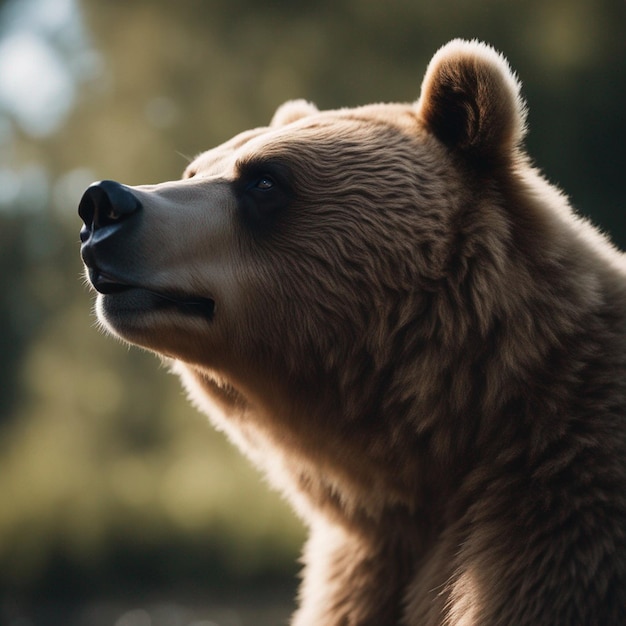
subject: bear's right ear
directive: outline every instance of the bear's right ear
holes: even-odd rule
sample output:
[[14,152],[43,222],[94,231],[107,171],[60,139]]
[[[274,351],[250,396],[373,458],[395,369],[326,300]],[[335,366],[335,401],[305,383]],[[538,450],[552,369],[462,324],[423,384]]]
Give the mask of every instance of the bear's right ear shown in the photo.
[[274,127],[283,126],[296,121],[300,119],[319,112],[315,105],[302,99],[286,101],[285,103],[278,107],[270,123],[270,127]]
[[480,159],[489,159],[509,156],[520,144],[525,131],[526,110],[520,95],[520,87],[506,60],[491,47],[476,41],[454,40],[439,50],[430,62],[422,84],[421,96],[416,105],[418,113],[429,130],[450,148]]

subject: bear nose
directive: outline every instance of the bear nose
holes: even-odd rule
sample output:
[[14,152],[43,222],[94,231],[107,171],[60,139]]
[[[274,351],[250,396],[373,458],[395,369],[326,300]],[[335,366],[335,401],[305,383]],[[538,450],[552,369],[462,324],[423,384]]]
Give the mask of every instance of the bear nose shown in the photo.
[[127,218],[141,209],[141,204],[128,188],[116,181],[104,180],[90,185],[83,195],[79,204],[78,212],[85,225],[80,230],[80,239],[82,244],[103,240],[116,232]]

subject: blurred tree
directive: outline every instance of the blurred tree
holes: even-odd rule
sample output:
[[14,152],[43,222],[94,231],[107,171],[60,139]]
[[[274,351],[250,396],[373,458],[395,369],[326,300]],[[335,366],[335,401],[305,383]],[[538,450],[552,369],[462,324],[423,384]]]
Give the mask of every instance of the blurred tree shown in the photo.
[[[18,311],[13,302],[24,299],[19,279],[24,275],[28,260],[21,235],[22,225],[3,216],[0,219],[0,283],[2,287],[0,294],[0,327],[4,329],[0,336],[0,422],[11,415],[15,402],[19,398],[21,382],[17,365],[23,352],[31,330],[31,324],[23,323]],[[27,303],[25,308],[30,308]]]

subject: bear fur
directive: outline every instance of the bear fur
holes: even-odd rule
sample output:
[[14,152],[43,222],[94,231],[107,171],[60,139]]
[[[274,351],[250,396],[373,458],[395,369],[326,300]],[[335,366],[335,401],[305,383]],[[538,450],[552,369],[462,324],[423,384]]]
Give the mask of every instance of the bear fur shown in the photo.
[[522,146],[526,113],[517,81],[503,58],[485,44],[456,40],[441,49],[429,64],[418,101],[321,112],[303,100],[280,106],[269,126],[248,131],[194,159],[181,181],[131,188],[107,180],[90,187],[80,203],[82,256],[96,291],[98,318],[111,333],[170,359],[196,404],[259,466],[289,499],[310,530],[295,626],[616,626],[626,621],[626,259],[592,225],[574,214],[565,197],[532,168]]

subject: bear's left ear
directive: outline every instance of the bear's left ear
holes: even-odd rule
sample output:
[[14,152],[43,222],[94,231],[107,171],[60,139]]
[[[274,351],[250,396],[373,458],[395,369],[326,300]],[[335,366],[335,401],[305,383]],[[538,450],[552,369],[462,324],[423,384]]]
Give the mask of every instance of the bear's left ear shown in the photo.
[[439,50],[430,62],[423,81],[420,98],[415,105],[420,116],[429,130],[451,149],[482,159],[491,159],[509,156],[519,145],[524,135],[526,111],[520,95],[520,86],[505,59],[492,48],[477,41],[454,40]]
[[300,119],[319,112],[315,105],[302,99],[286,101],[285,103],[278,107],[270,123],[270,127],[274,127],[283,126],[296,121]]

